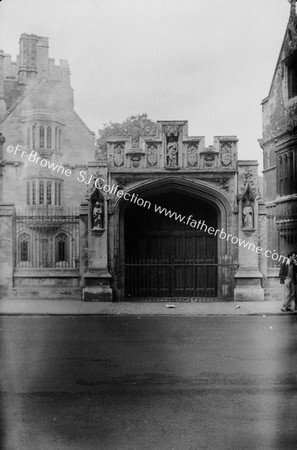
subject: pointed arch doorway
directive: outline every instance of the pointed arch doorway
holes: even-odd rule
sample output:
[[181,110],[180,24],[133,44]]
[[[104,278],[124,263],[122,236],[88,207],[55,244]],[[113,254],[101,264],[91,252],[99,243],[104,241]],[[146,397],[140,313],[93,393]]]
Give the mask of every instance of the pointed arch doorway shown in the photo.
[[[197,222],[201,220],[209,227],[217,228],[218,222],[218,213],[214,206],[201,198],[184,193],[177,190],[145,197],[151,202],[151,208],[147,209],[131,204],[126,208],[124,216],[124,235],[125,299],[138,301],[145,300],[159,301],[173,299],[188,301],[192,299],[207,299],[216,298],[218,294],[218,238],[193,227],[194,222],[187,218],[191,215]],[[165,215],[165,210],[161,212],[162,208],[178,214],[171,217]],[[156,212],[155,205],[160,206],[160,210]]]

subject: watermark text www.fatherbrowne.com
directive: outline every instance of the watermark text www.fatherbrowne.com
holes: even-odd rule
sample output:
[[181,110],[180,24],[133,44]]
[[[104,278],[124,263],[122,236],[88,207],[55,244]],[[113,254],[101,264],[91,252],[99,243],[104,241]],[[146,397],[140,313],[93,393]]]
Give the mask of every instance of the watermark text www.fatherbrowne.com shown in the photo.
[[[260,246],[256,247],[254,243],[248,242],[236,236],[225,233],[224,228],[218,229],[212,227],[208,227],[204,220],[196,221],[192,215],[184,216],[154,203],[154,212],[176,220],[200,231],[204,231],[210,235],[217,236],[221,239],[225,239],[235,245],[237,244],[243,247],[256,252],[259,255],[263,255],[268,258],[271,258],[275,261],[282,262],[288,259],[284,256],[279,254],[275,251],[265,250]],[[119,186],[114,184],[111,186],[105,182],[103,178],[96,178],[92,175],[87,178],[87,172],[82,170],[76,178],[78,182],[88,185],[92,182],[96,188],[110,195],[114,195],[125,200],[150,210],[152,206],[151,202],[140,197],[135,193],[126,192],[120,189]],[[52,162],[45,158],[41,158],[36,151],[33,150],[29,153],[23,149],[23,146],[19,145],[15,146],[7,145],[7,152],[11,154],[17,155],[22,158],[25,157],[32,163],[38,164],[43,167],[68,177],[72,176],[72,170],[56,163]]]

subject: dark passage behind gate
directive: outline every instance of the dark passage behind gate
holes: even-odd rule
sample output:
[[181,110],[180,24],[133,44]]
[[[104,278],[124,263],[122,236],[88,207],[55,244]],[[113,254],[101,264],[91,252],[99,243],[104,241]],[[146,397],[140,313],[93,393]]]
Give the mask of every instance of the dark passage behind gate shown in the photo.
[[[133,204],[126,209],[125,217],[125,298],[131,300],[155,298],[163,299],[174,298],[184,298],[217,297],[217,279],[218,275],[217,256],[217,238],[204,231],[200,231],[186,224],[188,216],[192,215],[197,222],[204,220],[207,226],[217,228],[217,214],[214,208],[202,200],[178,192],[172,191],[152,197],[144,197],[152,203],[149,210]],[[155,205],[159,205],[185,217],[183,223],[174,217],[171,218],[155,211]]]

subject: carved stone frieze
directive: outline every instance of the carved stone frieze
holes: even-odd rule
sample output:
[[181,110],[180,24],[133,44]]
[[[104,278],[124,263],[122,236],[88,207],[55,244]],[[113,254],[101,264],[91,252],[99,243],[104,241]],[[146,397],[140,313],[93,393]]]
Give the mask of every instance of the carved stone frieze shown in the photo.
[[229,191],[230,187],[230,180],[228,178],[224,178],[221,180],[221,184],[220,188],[224,190]]
[[217,187],[223,188],[221,189],[229,190],[230,186],[230,183],[229,178],[215,177],[199,177],[199,180],[209,183],[213,183],[220,186]]
[[116,177],[115,180],[120,190],[121,190],[127,185],[131,182],[131,178],[129,177]]
[[178,136],[179,134],[182,130],[182,126],[177,124],[164,124],[163,126],[163,130],[166,136]]
[[239,190],[240,190],[239,194],[237,195],[237,199],[238,201],[242,200],[247,201],[245,200],[253,201],[257,198],[261,197],[259,189],[259,187],[255,185],[252,171],[251,171],[250,167],[246,167],[245,171],[242,175],[242,181],[239,186]]

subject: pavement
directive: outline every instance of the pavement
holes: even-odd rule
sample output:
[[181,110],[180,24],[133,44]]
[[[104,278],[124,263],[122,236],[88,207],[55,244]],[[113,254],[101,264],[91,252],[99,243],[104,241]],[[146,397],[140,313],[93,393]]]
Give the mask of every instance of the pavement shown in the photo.
[[176,302],[164,303],[158,302],[154,303],[116,302],[89,302],[74,300],[40,300],[0,299],[0,315],[88,315],[173,315],[196,316],[223,315],[229,316],[272,315],[284,315],[288,314],[293,315],[297,314],[292,312],[285,313],[281,312],[282,301],[245,302],[198,302],[180,303]]

